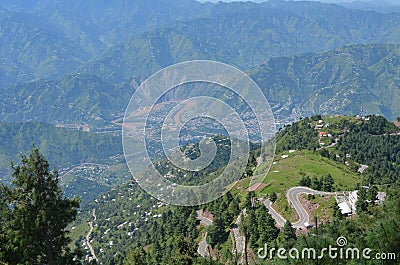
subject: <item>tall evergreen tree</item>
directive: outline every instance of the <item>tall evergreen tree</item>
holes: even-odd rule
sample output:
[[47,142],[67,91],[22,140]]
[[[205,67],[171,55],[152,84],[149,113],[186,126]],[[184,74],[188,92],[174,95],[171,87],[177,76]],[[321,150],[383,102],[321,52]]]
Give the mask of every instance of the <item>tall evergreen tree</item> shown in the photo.
[[247,215],[245,220],[247,223],[247,229],[249,236],[249,246],[251,247],[255,246],[257,241],[259,237],[259,231],[257,225],[257,216],[254,209],[251,209],[247,211]]
[[220,216],[216,215],[214,218],[212,225],[210,226],[208,230],[207,241],[213,247],[219,243],[223,243],[226,239],[228,235],[226,231],[225,230],[224,222]]
[[256,195],[254,191],[250,191],[246,196],[245,203],[245,205],[244,205],[246,209],[250,209],[254,207],[256,200]]
[[144,248],[138,247],[134,249],[132,249],[130,250],[127,255],[124,261],[123,260],[123,265],[145,265],[146,263],[146,259],[145,257],[146,255],[143,249]]
[[375,186],[371,186],[368,190],[367,195],[367,199],[371,201],[371,202],[375,202],[376,198],[378,194],[378,188]]
[[275,221],[269,213],[265,207],[260,207],[259,211],[257,212],[258,216],[257,218],[259,239],[258,246],[262,247],[267,242],[270,247],[275,247],[275,240],[277,237],[279,233],[279,229],[275,226]]
[[275,202],[277,199],[277,194],[273,191],[272,191],[269,197],[269,198],[271,202]]
[[58,172],[54,170],[50,172],[48,163],[42,154],[36,148],[31,151],[29,157],[23,155],[20,165],[16,166],[12,165],[13,171],[13,187],[0,186],[0,196],[2,208],[2,217],[1,222],[2,235],[1,240],[4,244],[0,250],[0,257],[2,262],[13,264],[76,264],[74,258],[77,253],[73,253],[67,245],[72,241],[68,236],[67,225],[75,219],[79,205],[79,199],[75,198],[71,200],[64,197],[59,186],[59,179]]
[[367,192],[365,188],[361,187],[360,188],[357,193],[358,197],[357,199],[356,206],[358,212],[367,212],[368,210],[368,204],[366,200],[367,200]]
[[292,247],[297,239],[296,234],[296,229],[294,228],[289,220],[288,219],[285,223],[283,230],[283,245],[285,248],[289,248]]

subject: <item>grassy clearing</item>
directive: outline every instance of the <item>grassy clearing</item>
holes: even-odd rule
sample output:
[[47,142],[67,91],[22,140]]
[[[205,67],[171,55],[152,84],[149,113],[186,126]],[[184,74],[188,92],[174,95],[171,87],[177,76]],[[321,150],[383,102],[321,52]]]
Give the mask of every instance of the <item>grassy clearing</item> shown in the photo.
[[234,196],[238,196],[242,202],[244,201],[247,194],[247,190],[249,187],[249,185],[251,178],[247,178],[239,180],[231,191],[232,195]]
[[89,231],[90,228],[88,224],[87,223],[83,223],[78,225],[74,228],[75,229],[70,228],[70,232],[69,236],[72,240],[72,241],[69,245],[69,246],[71,249],[75,249],[75,241],[79,239],[81,237],[86,236],[86,235]]
[[[297,220],[297,216],[293,208],[287,204],[286,190],[295,186],[299,186],[299,181],[303,176],[318,177],[331,174],[335,182],[334,186],[336,190],[352,190],[359,180],[358,174],[351,171],[344,165],[320,156],[319,154],[312,151],[296,151],[291,153],[285,152],[276,156],[275,161],[264,181],[268,185],[263,189],[258,192],[258,196],[267,198],[272,191],[278,194],[278,199],[273,205],[276,211],[280,213],[284,218],[294,222]],[[314,214],[319,218],[324,218],[325,214],[332,215],[330,207],[332,202],[332,197],[325,197],[317,196],[311,202],[319,205]],[[282,158],[283,155],[287,155],[287,158]],[[327,212],[325,209],[329,209]]]
[[331,125],[327,128],[324,128],[324,131],[326,131],[329,133],[337,135],[342,133],[343,128],[341,128],[343,124],[344,121],[348,121],[350,123],[354,123],[356,124],[362,122],[351,116],[341,116],[337,117],[333,116],[329,116],[327,117],[323,117],[323,119],[325,123],[329,123]]
[[286,219],[291,221],[292,223],[296,221],[297,220],[297,216],[296,212],[293,207],[290,207],[287,200],[285,192],[277,194],[278,198],[274,204],[273,203],[273,208],[281,215]]
[[[338,190],[348,190],[353,188],[360,178],[357,173],[352,172],[344,165],[320,156],[320,155],[311,151],[296,151],[293,153],[284,152],[276,157],[275,161],[264,181],[267,185],[263,190],[259,192],[262,195],[267,195],[274,191],[277,193],[283,193],[288,189],[294,186],[298,186],[300,180],[303,176],[320,177],[329,174],[331,174],[335,182],[335,188]],[[281,155],[288,155],[288,158],[282,158]]]

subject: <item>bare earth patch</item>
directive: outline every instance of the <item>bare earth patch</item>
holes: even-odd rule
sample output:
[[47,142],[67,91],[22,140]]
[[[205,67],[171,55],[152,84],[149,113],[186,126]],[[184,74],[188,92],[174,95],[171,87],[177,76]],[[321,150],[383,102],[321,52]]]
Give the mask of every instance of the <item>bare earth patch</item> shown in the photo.
[[249,191],[258,191],[263,189],[268,185],[264,183],[256,183],[254,184],[246,190]]
[[208,211],[206,210],[202,212],[201,216],[202,216],[212,221],[213,221],[213,215]]
[[[310,201],[307,199],[307,195],[304,195],[300,196],[300,201],[310,217],[310,220],[313,224],[314,220],[314,213],[319,207],[323,207],[319,204],[321,203],[314,203]],[[323,209],[323,216],[318,219],[318,225],[327,223],[330,220],[329,215],[329,210],[330,209],[327,208]],[[325,198],[321,198],[322,200],[326,200],[330,197],[323,197]]]

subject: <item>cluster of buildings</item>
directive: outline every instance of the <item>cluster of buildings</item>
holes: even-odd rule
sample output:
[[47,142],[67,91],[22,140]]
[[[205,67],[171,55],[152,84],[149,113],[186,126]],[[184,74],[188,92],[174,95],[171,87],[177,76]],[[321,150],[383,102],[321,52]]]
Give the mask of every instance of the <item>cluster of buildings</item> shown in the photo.
[[[351,215],[356,212],[356,204],[358,200],[358,190],[354,190],[356,191],[347,192],[335,193],[335,198],[342,215],[350,216]],[[386,197],[386,193],[384,192],[378,192],[376,199],[373,203],[380,205],[384,202]],[[367,188],[369,187],[364,187]],[[367,201],[370,202],[372,201]]]

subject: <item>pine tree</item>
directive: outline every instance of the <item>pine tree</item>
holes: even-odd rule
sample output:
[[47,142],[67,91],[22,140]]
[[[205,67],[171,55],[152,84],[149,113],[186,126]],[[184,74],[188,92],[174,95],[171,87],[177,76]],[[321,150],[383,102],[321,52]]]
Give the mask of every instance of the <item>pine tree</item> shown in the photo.
[[369,188],[368,191],[367,195],[367,199],[371,201],[372,203],[375,202],[376,198],[378,194],[378,190],[376,186],[373,186]]
[[279,229],[275,226],[275,221],[269,213],[265,207],[260,207],[257,213],[258,217],[257,216],[259,238],[258,245],[258,246],[262,247],[266,242],[270,246],[274,247],[275,245],[275,240],[277,237],[279,233]]
[[161,247],[158,240],[156,239],[154,242],[152,253],[152,255],[156,264],[159,264],[161,262],[162,258]]
[[182,235],[180,235],[175,239],[174,244],[174,254],[171,258],[171,264],[184,265],[188,265],[193,264],[193,260],[197,255],[196,250],[196,246],[193,241]]
[[358,191],[357,193],[358,197],[357,199],[356,206],[358,212],[367,212],[368,210],[368,204],[366,200],[367,198],[367,193],[365,188],[361,187]]
[[74,258],[77,253],[71,252],[68,245],[72,240],[66,236],[68,232],[66,229],[67,225],[75,219],[79,205],[79,199],[75,198],[71,200],[64,197],[58,184],[59,178],[57,170],[49,171],[49,165],[44,156],[39,153],[38,149],[33,149],[28,157],[23,155],[19,166],[12,165],[14,178],[12,187],[0,186],[1,209],[3,218],[1,221],[2,237],[0,238],[2,245],[0,256],[2,262],[13,264],[76,264]]
[[221,217],[217,215],[215,216],[214,217],[213,224],[210,226],[208,230],[207,241],[213,247],[219,243],[223,243],[226,239],[227,237],[227,233],[225,230],[224,222],[221,218]]
[[236,197],[229,203],[228,210],[233,216],[238,216],[240,214],[240,210],[239,206],[240,200]]
[[139,247],[130,250],[127,255],[123,263],[123,265],[144,265],[146,264],[145,255],[143,248]]
[[287,220],[284,226],[283,232],[284,244],[285,248],[289,248],[292,247],[297,239],[296,235],[296,231],[294,227],[293,229],[291,222],[288,220]]
[[259,231],[257,225],[257,217],[254,209],[250,209],[247,213],[246,220],[245,220],[247,223],[247,228],[249,236],[249,246],[252,247],[256,246],[256,243],[259,238]]
[[245,203],[245,205],[244,205],[246,209],[250,209],[254,207],[256,199],[256,195],[254,191],[250,191],[246,196]]
[[299,183],[300,186],[311,187],[312,184],[311,180],[309,176],[303,176]]
[[333,188],[334,182],[334,181],[333,177],[329,174],[326,176],[322,177],[322,181],[321,179],[322,185],[322,190],[324,191],[331,192]]
[[271,202],[275,202],[277,199],[277,195],[274,191],[272,192],[271,193],[269,197],[269,198]]

